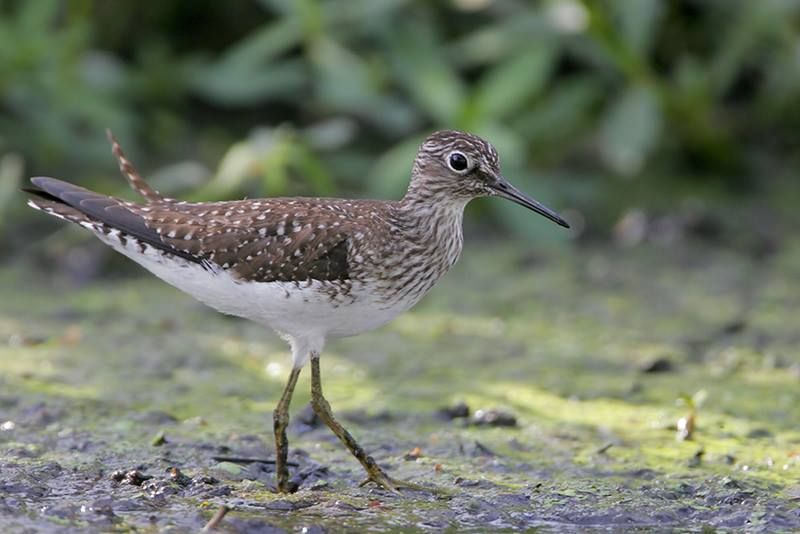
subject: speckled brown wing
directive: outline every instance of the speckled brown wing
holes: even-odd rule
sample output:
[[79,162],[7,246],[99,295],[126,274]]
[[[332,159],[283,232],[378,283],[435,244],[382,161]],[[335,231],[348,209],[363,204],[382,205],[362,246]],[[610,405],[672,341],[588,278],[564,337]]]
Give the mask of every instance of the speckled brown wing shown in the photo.
[[352,275],[348,258],[348,239],[352,236],[362,236],[368,232],[363,223],[364,216],[350,211],[351,203],[347,201],[319,201],[312,199],[273,199],[202,203],[188,203],[165,199],[142,205],[103,195],[57,179],[40,177],[31,180],[34,187],[26,190],[36,197],[30,201],[33,205],[74,222],[97,223],[96,228],[104,233],[114,229],[120,231],[125,239],[131,238],[183,259],[203,265],[215,265],[233,274],[240,279],[260,282],[321,280],[326,281],[350,279]]
[[144,206],[134,206],[130,209],[141,216],[146,226],[158,235],[162,241],[176,250],[215,264],[244,280],[264,282],[278,281],[345,280],[350,278],[347,244],[348,237],[361,231],[361,224],[329,202],[321,203],[310,200],[266,199],[209,203],[164,203],[154,202]]

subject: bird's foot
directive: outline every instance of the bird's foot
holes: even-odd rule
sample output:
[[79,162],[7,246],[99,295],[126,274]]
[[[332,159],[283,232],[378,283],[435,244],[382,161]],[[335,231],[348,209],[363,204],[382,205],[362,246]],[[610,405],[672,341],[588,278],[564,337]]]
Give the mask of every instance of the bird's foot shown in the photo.
[[294,493],[299,489],[299,487],[296,482],[288,482],[284,484],[279,483],[275,488],[275,493],[281,493],[285,494]]
[[299,486],[295,481],[279,481],[275,487],[276,493],[289,494],[297,492],[299,488]]
[[288,469],[284,463],[282,469],[277,470],[277,482],[275,488],[274,487],[276,493],[285,494],[289,494],[297,492],[299,488],[299,484],[296,480],[289,477]]
[[395,494],[400,494],[401,489],[416,491],[437,492],[437,488],[435,488],[397,479],[391,477],[379,468],[375,467],[376,468],[367,470],[368,477],[358,485],[364,487],[366,484],[373,483]]

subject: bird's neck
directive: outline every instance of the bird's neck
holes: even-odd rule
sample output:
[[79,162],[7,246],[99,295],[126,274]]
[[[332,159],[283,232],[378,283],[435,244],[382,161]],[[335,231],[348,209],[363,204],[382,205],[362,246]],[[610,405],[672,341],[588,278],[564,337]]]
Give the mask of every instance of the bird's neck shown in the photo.
[[448,268],[457,260],[460,254],[463,242],[462,226],[464,209],[469,200],[468,198],[456,197],[442,193],[410,188],[402,200],[397,203],[395,212],[396,224],[410,241],[417,243],[434,255]]
[[434,221],[439,223],[461,227],[464,209],[470,199],[451,195],[443,191],[432,191],[421,188],[416,188],[412,186],[397,204],[397,215],[404,222],[410,223],[413,228],[422,228],[429,226]]
[[386,279],[387,288],[385,302],[399,304],[407,309],[415,304],[460,257],[463,242],[462,225],[464,208],[467,201],[410,188],[404,198],[390,204],[387,221],[391,234],[392,253],[383,258],[383,270],[390,275]]

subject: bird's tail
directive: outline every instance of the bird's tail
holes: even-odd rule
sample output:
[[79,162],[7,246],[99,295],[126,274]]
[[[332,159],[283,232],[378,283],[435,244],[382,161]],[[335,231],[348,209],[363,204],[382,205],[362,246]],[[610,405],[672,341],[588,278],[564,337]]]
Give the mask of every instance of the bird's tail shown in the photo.
[[177,248],[162,240],[160,228],[150,228],[143,213],[152,208],[98,193],[58,179],[46,177],[35,177],[30,179],[32,186],[22,190],[32,195],[28,202],[29,206],[57,217],[80,225],[92,231],[108,244],[115,245],[105,238],[113,236],[124,248],[129,239],[134,239],[142,248],[146,245],[192,262],[203,263],[204,260],[184,248]]
[[140,175],[132,163],[125,155],[119,143],[112,133],[110,129],[106,129],[106,134],[112,146],[112,152],[118,161],[120,170],[127,180],[132,189],[143,197],[149,202],[160,201],[164,200],[163,196],[149,185]]
[[[32,186],[22,189],[33,197],[28,200],[28,205],[35,209],[43,211],[62,219],[93,229],[104,223],[104,217],[98,217],[99,214],[85,208],[81,201],[89,200],[92,205],[108,202],[111,198],[53,178],[36,177],[31,179]],[[147,202],[165,201],[161,194],[146,183],[134,166],[125,155],[119,143],[109,129],[107,135],[112,147],[112,152],[118,161],[120,170],[127,180],[132,189],[144,197]],[[113,199],[112,205],[120,204],[120,200]]]
[[71,186],[71,184],[50,178],[31,178],[31,186],[22,188],[23,191],[31,195],[27,203],[31,207],[67,221],[72,222],[96,231],[101,223],[82,210],[70,204],[62,198],[60,192],[51,190],[48,183],[63,184],[66,186]]

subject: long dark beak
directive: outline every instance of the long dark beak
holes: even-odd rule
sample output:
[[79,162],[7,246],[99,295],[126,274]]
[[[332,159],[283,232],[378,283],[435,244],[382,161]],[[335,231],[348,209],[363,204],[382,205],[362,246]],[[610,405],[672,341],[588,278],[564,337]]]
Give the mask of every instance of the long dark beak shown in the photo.
[[529,196],[518,189],[504,178],[500,176],[492,187],[496,192],[497,196],[510,200],[531,210],[547,218],[565,228],[570,228],[569,224],[559,215],[539,202]]

